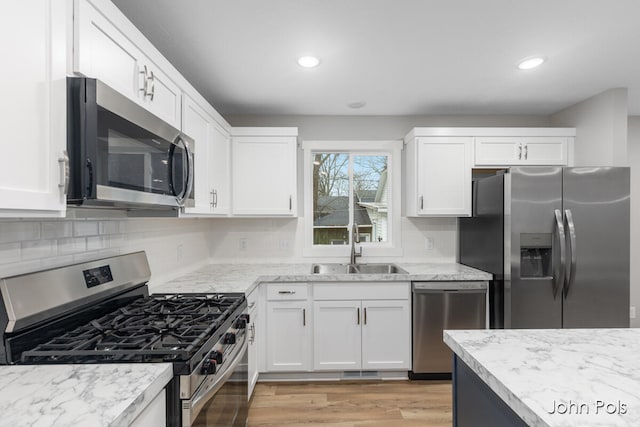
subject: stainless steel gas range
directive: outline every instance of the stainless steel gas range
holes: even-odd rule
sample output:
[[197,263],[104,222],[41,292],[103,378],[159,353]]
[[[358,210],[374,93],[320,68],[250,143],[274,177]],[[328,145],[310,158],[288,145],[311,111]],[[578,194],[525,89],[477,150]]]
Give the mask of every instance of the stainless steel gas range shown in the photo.
[[3,279],[0,283],[0,328],[2,335],[0,346],[0,363],[5,364],[172,363],[174,376],[166,388],[167,426],[245,426],[247,411],[247,352],[246,325],[248,320],[247,305],[244,294],[149,294],[147,283],[151,275],[145,252],[139,252]]

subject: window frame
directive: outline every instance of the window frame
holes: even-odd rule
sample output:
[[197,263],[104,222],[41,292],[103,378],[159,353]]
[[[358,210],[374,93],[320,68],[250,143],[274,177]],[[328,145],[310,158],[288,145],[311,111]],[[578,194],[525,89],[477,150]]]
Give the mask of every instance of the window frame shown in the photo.
[[[308,257],[341,257],[340,262],[348,260],[351,250],[351,233],[349,233],[349,245],[313,245],[313,170],[312,163],[313,153],[319,152],[326,153],[345,153],[351,156],[368,155],[388,155],[387,188],[390,207],[388,212],[389,220],[387,241],[383,243],[377,242],[368,242],[356,243],[356,249],[362,247],[363,258],[393,256],[402,256],[401,227],[401,169],[403,141],[399,140],[375,141],[368,140],[348,141],[318,141],[304,141],[302,145],[303,153],[304,213],[303,229],[304,239],[303,256]],[[349,179],[353,180],[351,167],[352,159],[350,159]],[[350,219],[348,230],[352,228],[352,220]],[[350,192],[350,200],[354,195]]]

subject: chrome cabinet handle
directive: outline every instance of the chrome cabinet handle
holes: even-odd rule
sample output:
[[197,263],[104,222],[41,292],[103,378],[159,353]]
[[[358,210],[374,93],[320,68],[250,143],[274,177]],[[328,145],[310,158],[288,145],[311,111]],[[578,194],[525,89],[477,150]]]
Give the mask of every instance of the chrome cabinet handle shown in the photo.
[[424,197],[422,196],[420,196],[420,210],[423,210],[424,206]]
[[215,188],[213,191],[213,207],[217,207],[218,201],[218,196],[217,191]]
[[148,69],[147,65],[143,65],[143,70],[139,71],[139,74],[141,74],[143,79],[143,87],[138,90],[143,93],[143,97],[149,96],[148,95]]
[[520,144],[522,143],[518,144],[518,160],[521,160],[522,158],[522,153],[523,147],[522,149],[522,144]]
[[280,291],[277,293],[282,294],[287,294],[291,295],[296,293],[296,291],[288,290],[286,291]]
[[291,212],[292,208],[292,197],[290,194],[289,199],[289,209]]
[[360,325],[360,308],[357,308],[357,325]]
[[306,326],[306,309],[304,308],[302,309],[303,319],[303,326]]
[[57,186],[63,191],[63,195],[67,195],[68,191],[70,175],[69,157],[66,150],[64,150],[62,156],[58,158],[58,162],[60,167],[60,182]]
[[214,202],[214,190],[210,191],[210,207],[215,207]]
[[255,340],[255,325],[252,323],[249,328],[249,329],[251,332],[251,334],[248,339],[250,343],[253,343]]
[[566,299],[569,291],[575,280],[576,266],[577,262],[576,249],[576,238],[575,225],[572,217],[572,213],[570,209],[566,209],[565,212],[566,227],[569,235],[570,265],[569,271],[566,277],[566,285],[564,289],[564,295]]
[[528,144],[524,144],[524,159],[527,160],[528,156]]
[[150,74],[150,80],[151,82],[149,94],[150,100],[152,101],[154,100],[155,90],[155,77],[153,71],[151,71]]
[[[553,297],[555,298],[560,288],[564,288],[566,268],[566,238],[562,215],[560,210],[556,209],[554,212],[555,218],[555,223],[560,255],[560,260],[558,265],[554,266]],[[556,272],[556,267],[557,269],[557,275]]]
[[367,323],[367,309],[365,306],[364,311],[364,325],[368,324]]

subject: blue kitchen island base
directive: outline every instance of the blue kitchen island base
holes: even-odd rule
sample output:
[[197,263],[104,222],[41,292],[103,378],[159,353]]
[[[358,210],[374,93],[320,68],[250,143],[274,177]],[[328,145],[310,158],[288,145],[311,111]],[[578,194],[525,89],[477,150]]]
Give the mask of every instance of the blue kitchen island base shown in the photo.
[[527,425],[502,399],[491,390],[483,380],[470,369],[458,356],[454,355],[453,366],[453,427],[518,427]]

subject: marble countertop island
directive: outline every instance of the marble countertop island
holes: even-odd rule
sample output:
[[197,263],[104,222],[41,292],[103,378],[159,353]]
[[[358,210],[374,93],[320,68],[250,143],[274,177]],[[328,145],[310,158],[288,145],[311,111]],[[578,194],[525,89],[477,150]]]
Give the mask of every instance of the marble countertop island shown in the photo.
[[250,293],[259,283],[270,282],[311,282],[342,281],[396,281],[400,282],[415,281],[452,281],[491,280],[491,274],[456,263],[397,263],[409,274],[311,274],[312,263],[302,264],[211,264],[191,273],[165,283],[153,286],[152,293],[200,293],[239,292]]
[[0,366],[0,425],[15,427],[27,426],[34,427],[83,427],[128,426],[163,389],[173,376],[172,365],[165,363],[146,364],[51,365],[23,366]]
[[444,332],[444,340],[459,358],[496,394],[519,416],[530,426],[640,426],[640,329],[560,329],[556,330],[479,330],[473,331],[451,330]]

